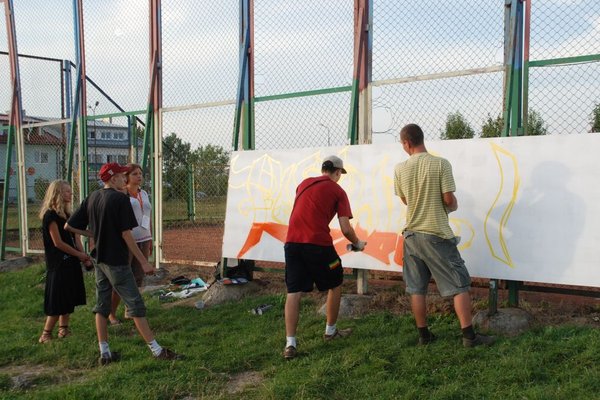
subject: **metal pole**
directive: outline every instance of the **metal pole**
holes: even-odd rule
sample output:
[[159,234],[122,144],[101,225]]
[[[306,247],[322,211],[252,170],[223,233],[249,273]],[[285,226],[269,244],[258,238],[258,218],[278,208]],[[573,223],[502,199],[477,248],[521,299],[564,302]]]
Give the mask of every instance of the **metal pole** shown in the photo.
[[[354,5],[354,74],[350,117],[348,133],[351,145],[371,143],[371,93],[372,59],[372,1],[366,0],[355,0]],[[365,269],[355,269],[357,281],[357,294],[368,294],[368,279],[369,271]]]
[[74,25],[75,45],[77,64],[78,78],[78,97],[76,101],[78,109],[73,112],[74,116],[79,113],[78,119],[79,127],[79,160],[78,164],[80,201],[82,201],[88,196],[88,186],[89,182],[88,175],[88,153],[87,130],[87,107],[86,78],[85,53],[84,18],[83,13],[82,0],[73,0],[74,16]]
[[531,22],[531,0],[526,0],[526,5],[524,29],[524,50],[523,55],[524,59],[523,64],[523,94],[522,92],[523,103],[522,110],[523,114],[522,118],[523,136],[528,134],[528,109],[529,66],[530,44]]
[[0,235],[0,260],[5,260],[6,242],[7,221],[8,205],[8,200],[10,188],[10,171],[14,137],[14,126],[9,126],[7,133],[7,139],[6,158],[4,180],[2,212],[2,223]]
[[24,163],[25,159],[24,154],[24,141],[22,129],[22,108],[19,65],[14,14],[14,9],[12,0],[4,0],[5,6],[5,12],[12,88],[12,93],[7,142],[7,161],[5,175],[5,184],[3,198],[2,223],[2,234],[0,240],[0,259],[4,259],[6,246],[6,232],[8,196],[10,189],[10,167],[12,155],[12,142],[16,141],[17,153],[18,195],[19,217],[19,226],[21,253],[25,257],[28,246],[27,213],[27,192]]
[[192,164],[188,162],[187,168],[188,182],[188,217],[189,221],[194,222],[195,220],[195,190],[194,185],[195,187],[194,174],[194,169]]
[[94,105],[93,107],[89,105],[87,106],[93,113],[93,117],[94,125],[93,123],[94,145],[94,157],[92,163],[93,161],[94,169],[94,177],[97,178],[98,174],[97,148],[97,136],[96,113],[96,109],[99,104],[99,101],[95,101]]
[[[62,65],[63,80],[65,83],[63,96],[65,100],[65,112],[62,118],[71,118],[71,98],[73,87],[71,80],[71,62],[68,60],[63,60]],[[64,137],[65,139],[64,143],[65,149],[63,152],[63,163],[65,163],[63,170],[63,179],[67,180],[71,183],[71,175],[70,173],[72,166],[68,164],[72,162],[71,157],[73,156],[72,149],[66,144],[70,143],[71,124],[67,123],[64,129],[65,133]]]
[[247,59],[245,63],[245,70],[243,84],[242,120],[243,140],[242,145],[245,150],[249,150],[254,149],[255,145],[254,130],[254,56],[253,48],[254,42],[254,26],[253,21],[254,11],[254,0],[242,0],[242,21],[244,30],[247,34],[245,42],[248,46],[243,49],[243,57]]
[[[150,45],[149,51],[151,62],[150,68],[151,80],[151,94],[148,109],[151,113],[152,137],[151,143],[152,159],[151,165],[152,207],[153,218],[152,221],[154,244],[154,259],[155,267],[159,269],[162,258],[162,183],[162,117],[161,113],[162,103],[162,39],[161,16],[161,0],[150,0]],[[146,127],[148,133],[148,126]]]

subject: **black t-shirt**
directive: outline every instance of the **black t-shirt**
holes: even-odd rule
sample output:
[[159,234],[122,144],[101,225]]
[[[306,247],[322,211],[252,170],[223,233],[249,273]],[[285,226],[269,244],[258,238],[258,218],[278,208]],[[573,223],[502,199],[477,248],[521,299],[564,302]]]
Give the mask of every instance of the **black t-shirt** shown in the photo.
[[74,235],[64,229],[66,219],[61,217],[53,210],[49,209],[45,213],[42,220],[42,230],[46,262],[49,267],[58,267],[64,259],[71,258],[72,256],[58,249],[54,244],[50,235],[50,225],[53,221],[57,224],[58,230],[62,241],[75,249]]
[[97,262],[115,266],[120,265],[127,265],[129,261],[129,251],[126,243],[122,237],[122,232],[130,230],[138,225],[128,196],[111,188],[104,188],[94,192],[85,199],[78,210],[69,218],[68,224],[77,229],[84,230],[89,226],[94,238]]

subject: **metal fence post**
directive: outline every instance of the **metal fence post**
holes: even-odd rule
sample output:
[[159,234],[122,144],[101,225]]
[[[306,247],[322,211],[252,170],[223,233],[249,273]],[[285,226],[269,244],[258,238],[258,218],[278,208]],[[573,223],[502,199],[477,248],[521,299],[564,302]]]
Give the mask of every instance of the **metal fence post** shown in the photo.
[[78,76],[77,77],[77,96],[73,113],[73,124],[78,118],[79,144],[79,156],[78,165],[80,202],[87,198],[89,185],[88,172],[88,168],[89,164],[88,159],[87,131],[87,105],[85,52],[84,19],[83,13],[82,0],[73,0],[74,16],[74,27],[75,45]]
[[17,181],[18,191],[17,200],[19,208],[19,238],[22,256],[25,256],[28,246],[28,235],[26,206],[27,202],[27,192],[24,163],[25,162],[24,151],[24,145],[22,129],[22,118],[23,116],[18,55],[13,3],[12,0],[5,0],[5,14],[7,29],[7,33],[12,90],[9,123],[7,141],[7,161],[5,174],[5,178],[2,217],[2,234],[0,240],[0,259],[4,259],[6,243],[6,234],[8,195],[10,188],[10,167],[12,155],[12,145],[14,140],[17,151],[17,171],[18,177]]
[[[354,5],[354,72],[351,101],[351,107],[349,123],[349,132],[350,144],[366,144],[371,143],[372,128],[371,119],[371,89],[372,65],[372,48],[373,32],[371,28],[373,21],[372,13],[373,7],[373,0],[355,0]],[[356,269],[355,273],[357,281],[357,294],[364,294],[368,293],[368,279],[369,271],[365,269]]]
[[[522,133],[521,126],[523,119],[523,114],[528,111],[523,109],[523,73],[522,69],[523,61],[523,56],[522,52],[523,46],[523,0],[506,0],[505,23],[510,22],[505,25],[505,64],[508,71],[505,75],[504,88],[505,88],[504,117],[504,126],[502,132],[502,136],[516,136]],[[518,307],[518,290],[519,286],[518,282],[512,281],[507,281],[509,293],[509,305],[513,307]],[[496,302],[497,300],[497,289],[496,291]]]
[[162,120],[161,116],[162,100],[162,40],[161,17],[161,0],[150,0],[150,62],[151,84],[148,108],[149,112],[147,122],[151,122],[151,131],[147,123],[146,130],[146,139],[150,139],[149,135],[152,134],[151,142],[151,170],[153,226],[154,250],[155,257],[154,258],[155,267],[159,269],[162,258],[162,139]]
[[489,281],[489,285],[488,308],[488,316],[491,316],[497,313],[498,293],[498,280],[496,279],[490,279]]
[[195,188],[194,169],[192,163],[188,163],[187,168],[188,196],[187,202],[188,210],[188,220],[194,223],[195,219]]

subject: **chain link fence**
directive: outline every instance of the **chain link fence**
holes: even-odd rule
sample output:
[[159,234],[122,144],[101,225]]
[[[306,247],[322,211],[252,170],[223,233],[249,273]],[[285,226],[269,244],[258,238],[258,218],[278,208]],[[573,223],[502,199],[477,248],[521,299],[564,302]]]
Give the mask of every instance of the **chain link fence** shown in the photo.
[[[345,0],[330,1],[326,2],[312,0],[303,3],[260,1],[255,1],[254,26],[255,93],[256,97],[255,118],[255,149],[265,149],[343,145],[348,143],[348,122],[350,106],[350,86],[352,82],[353,64],[353,2]],[[344,88],[342,93],[325,92],[318,95],[299,94],[313,90]]]
[[[83,4],[86,63],[86,74],[124,110],[145,110],[147,103],[149,80],[148,68],[149,62],[149,16],[148,1],[139,0],[108,2],[101,2],[93,0],[84,0]],[[93,106],[99,100],[96,114],[105,114],[119,112],[112,103],[99,94],[88,84],[88,106]]]
[[229,160],[232,147],[233,122],[238,75],[239,53],[239,0],[203,3],[200,7],[197,3],[178,0],[162,1],[163,33],[163,103],[164,107],[162,114],[163,150],[163,257],[167,260],[178,260],[208,262],[217,262],[221,256],[221,245],[224,226]]
[[[163,103],[161,114],[163,149],[163,255],[166,260],[214,262],[220,258],[230,157],[240,71],[240,0],[226,0],[199,4],[190,0],[161,0]],[[400,127],[412,121],[423,126],[428,139],[491,136],[499,134],[502,123],[506,9],[504,2],[450,0],[445,2],[373,0],[371,113],[373,143],[397,142]],[[298,2],[254,0],[254,56],[254,120],[255,146],[257,150],[347,145],[354,62],[354,1],[344,0]],[[144,124],[149,90],[149,3],[143,0],[102,2],[83,0],[87,78],[89,190],[99,187],[96,174],[102,162],[142,162]],[[25,165],[36,170],[27,176],[30,229],[38,229],[39,192],[50,179],[64,178],[70,124],[64,120],[71,114],[75,86],[73,9],[69,2],[58,5],[40,1],[14,3],[25,123]],[[592,0],[572,1],[532,1],[529,82],[529,124],[538,123],[545,134],[593,132],[595,115],[600,111],[600,3]],[[0,115],[7,115],[10,103],[10,72],[7,54],[0,54]],[[0,17],[0,51],[7,52],[5,20]],[[30,248],[41,250],[39,231],[30,231]],[[17,229],[17,205],[10,204],[11,221]],[[68,60],[69,72],[61,72],[61,60]],[[46,144],[29,140],[26,136],[48,139]],[[79,171],[75,167],[73,181],[77,183]],[[16,172],[16,151],[11,168]],[[16,173],[11,182],[16,194]],[[7,154],[0,139],[0,152]]]
[[[530,60],[535,63],[545,59],[549,62],[539,64],[529,69],[529,113],[536,112],[543,123],[543,127],[547,134],[561,134],[594,132],[594,118],[600,118],[600,2],[589,0],[574,2],[546,2],[540,1],[532,2]],[[590,61],[581,59],[581,56],[597,55],[596,59]],[[557,63],[558,59],[562,59],[562,63]]]
[[[23,125],[23,131],[25,146],[25,163],[27,195],[27,210],[29,241],[29,250],[43,251],[43,241],[39,213],[42,202],[49,185],[54,179],[66,179],[66,149],[67,128],[65,123],[53,124],[43,123],[28,121]],[[74,200],[73,204],[80,204]]]
[[[439,139],[455,123],[461,125],[467,138],[481,135],[483,125],[489,116],[496,119],[502,112],[503,75],[499,71],[503,62],[504,46],[504,7],[496,2],[473,2],[469,4],[455,0],[441,3],[432,1],[406,3],[374,0],[373,7],[373,87],[372,97],[373,143],[397,141],[400,128],[407,123],[417,123],[423,127],[427,139]],[[489,73],[471,72],[455,73],[478,68],[483,69],[488,68]]]

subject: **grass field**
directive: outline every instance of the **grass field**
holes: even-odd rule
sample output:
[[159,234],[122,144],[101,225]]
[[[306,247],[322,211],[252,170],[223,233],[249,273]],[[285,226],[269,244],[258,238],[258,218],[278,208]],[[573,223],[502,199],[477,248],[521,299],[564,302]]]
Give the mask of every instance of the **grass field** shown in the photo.
[[[42,345],[36,343],[43,324],[43,266],[37,265],[22,271],[0,273],[0,349],[0,399],[344,399],[582,399],[597,398],[600,388],[600,330],[588,327],[570,326],[547,326],[534,329],[516,338],[501,338],[493,347],[468,349],[462,347],[456,321],[452,316],[433,315],[430,322],[432,330],[439,336],[438,341],[426,347],[416,347],[416,334],[411,316],[397,316],[383,310],[358,319],[340,321],[339,326],[355,328],[350,338],[328,343],[321,341],[325,321],[315,313],[316,304],[309,299],[303,301],[299,331],[299,358],[286,362],[281,356],[284,340],[283,295],[265,295],[200,311],[188,306],[165,307],[154,297],[146,296],[149,320],[160,343],[186,355],[185,361],[161,362],[152,359],[148,350],[129,322],[110,330],[111,349],[121,351],[124,360],[106,367],[97,367],[97,346],[91,311],[93,300],[93,276],[87,273],[88,305],[75,310],[71,323],[73,336]],[[24,389],[13,388],[13,376],[36,370],[35,386]],[[247,311],[261,303],[271,303],[275,307],[261,317]]]

